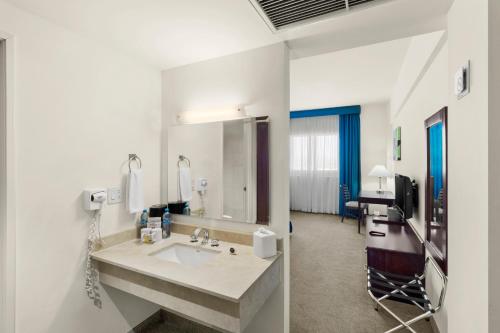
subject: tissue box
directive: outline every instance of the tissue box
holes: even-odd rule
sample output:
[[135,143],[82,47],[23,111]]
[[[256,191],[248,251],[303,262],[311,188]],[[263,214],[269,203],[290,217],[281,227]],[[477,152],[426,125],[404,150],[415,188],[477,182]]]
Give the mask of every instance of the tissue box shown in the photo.
[[255,255],[261,258],[266,258],[274,256],[277,254],[276,234],[273,232],[264,228],[259,228],[253,235],[253,247]]

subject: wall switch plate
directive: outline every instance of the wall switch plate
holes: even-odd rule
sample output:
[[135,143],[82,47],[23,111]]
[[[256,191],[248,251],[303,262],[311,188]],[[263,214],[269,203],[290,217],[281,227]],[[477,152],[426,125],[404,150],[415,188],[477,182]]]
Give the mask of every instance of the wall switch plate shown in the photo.
[[455,73],[454,82],[454,88],[455,94],[458,100],[470,93],[470,61],[467,61],[467,63],[459,68],[459,70]]
[[108,189],[108,194],[107,198],[108,200],[108,204],[117,204],[122,202],[123,200],[122,195],[122,191],[120,187],[113,187]]

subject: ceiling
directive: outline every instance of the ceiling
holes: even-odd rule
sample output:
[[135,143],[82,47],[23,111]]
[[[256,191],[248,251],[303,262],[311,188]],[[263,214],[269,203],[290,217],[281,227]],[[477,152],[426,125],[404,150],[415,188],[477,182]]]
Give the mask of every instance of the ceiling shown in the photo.
[[400,70],[412,38],[401,39],[352,49],[292,60],[290,64],[290,103],[291,110],[300,110],[327,107],[388,101],[396,84]]
[[448,9],[453,0],[401,0],[381,1],[379,5],[369,6],[354,10],[348,14],[341,14],[320,22],[301,26],[274,33],[269,28],[248,0],[62,0],[6,0],[14,5],[82,34],[130,54],[155,67],[166,69],[264,46],[282,41],[287,42],[294,57],[302,57],[397,38],[443,29],[446,23],[445,17]]

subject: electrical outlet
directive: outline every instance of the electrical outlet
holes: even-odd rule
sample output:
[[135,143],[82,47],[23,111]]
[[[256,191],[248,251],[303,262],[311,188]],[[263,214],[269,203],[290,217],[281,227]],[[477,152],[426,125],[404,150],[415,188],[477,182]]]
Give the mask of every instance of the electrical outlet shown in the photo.
[[113,187],[108,189],[108,194],[107,198],[108,200],[108,204],[117,204],[123,202],[122,193],[121,187]]

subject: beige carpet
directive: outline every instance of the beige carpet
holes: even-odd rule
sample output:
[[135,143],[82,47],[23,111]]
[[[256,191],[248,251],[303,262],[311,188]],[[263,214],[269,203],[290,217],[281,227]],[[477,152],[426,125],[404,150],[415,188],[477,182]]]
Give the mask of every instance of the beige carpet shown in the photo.
[[[382,333],[398,324],[384,310],[375,311],[373,303],[366,290],[366,273],[364,269],[366,263],[364,230],[358,235],[356,221],[348,218],[342,224],[339,217],[330,215],[298,213],[294,211],[291,215],[294,229],[291,239],[291,302],[290,307],[291,333],[325,332],[332,333]],[[416,307],[400,303],[390,302],[394,311],[405,319],[409,319],[422,312]],[[432,333],[430,323],[424,320],[412,326],[419,333]]]

